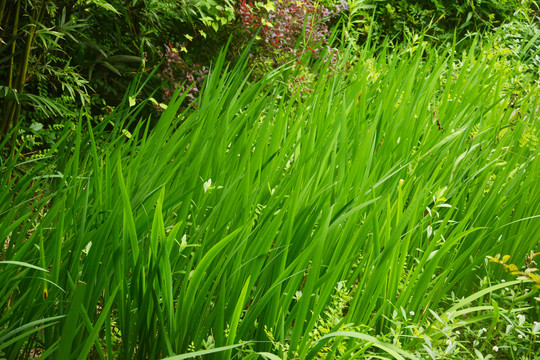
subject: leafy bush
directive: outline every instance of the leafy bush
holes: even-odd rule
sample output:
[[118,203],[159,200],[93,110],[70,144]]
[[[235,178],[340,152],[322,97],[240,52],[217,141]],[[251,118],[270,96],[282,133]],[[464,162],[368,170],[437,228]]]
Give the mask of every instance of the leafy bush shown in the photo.
[[539,25],[540,17],[534,15],[529,22],[521,21],[515,21],[503,24],[495,34],[496,44],[499,50],[505,52],[511,66],[519,70],[519,76],[517,80],[525,83],[531,80],[539,79],[540,71],[540,27]]
[[[239,58],[239,51],[255,37],[256,41],[251,47],[251,62],[255,79],[293,59],[316,58],[324,56],[334,63],[337,61],[337,49],[330,48],[328,23],[335,14],[313,0],[290,0],[275,2],[249,2],[242,0],[237,6],[238,24],[229,24],[230,18],[223,18],[220,26],[231,25],[226,29],[231,29],[234,34],[230,52],[234,61]],[[184,91],[191,88],[185,100],[192,103],[198,95],[207,71],[205,66],[199,64],[197,60],[209,60],[204,56],[199,56],[197,46],[216,49],[211,43],[221,36],[217,33],[212,36],[200,29],[192,36],[185,34],[186,40],[173,47],[170,43],[162,55],[166,61],[160,77],[165,80],[164,99],[167,103],[175,89],[180,88]],[[301,74],[296,77],[296,84],[303,83],[310,75],[307,60]]]
[[246,0],[241,0],[238,11],[241,22],[249,38],[257,36],[259,40],[253,50],[253,62],[260,75],[293,59],[301,59],[304,53],[317,57],[325,53],[331,57],[335,50],[328,47],[329,35],[328,23],[335,14],[319,3],[311,0],[285,0],[273,2],[269,1],[265,4],[258,2],[253,3]]
[[[503,24],[513,22],[524,23],[538,11],[534,1],[504,0],[492,0],[472,2],[457,1],[419,0],[414,1],[402,0],[348,0],[349,12],[344,17],[348,23],[348,32],[353,31],[360,36],[360,41],[364,41],[370,34],[381,42],[386,38],[391,39],[393,43],[409,42],[416,36],[424,34],[435,44],[452,40],[456,29],[458,38],[463,40],[468,33],[481,33],[487,30],[491,30]],[[465,43],[462,48],[467,48],[470,43]],[[337,1],[332,1],[337,5]]]

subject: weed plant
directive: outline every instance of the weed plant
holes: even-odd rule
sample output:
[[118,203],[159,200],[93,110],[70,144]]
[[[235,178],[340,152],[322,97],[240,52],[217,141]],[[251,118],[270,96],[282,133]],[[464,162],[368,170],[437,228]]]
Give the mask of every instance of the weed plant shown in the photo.
[[[482,344],[465,343],[469,354],[484,353],[504,340],[499,319],[525,313],[528,319],[538,318],[534,289],[524,294],[520,279],[499,283],[506,276],[498,266],[485,267],[486,255],[510,254],[518,268],[524,264],[518,260],[531,250],[538,252],[540,227],[538,88],[534,86],[517,99],[505,92],[509,74],[496,68],[497,58],[477,51],[466,52],[457,68],[452,49],[416,50],[390,55],[382,48],[365,47],[353,60],[347,52],[331,72],[321,63],[317,77],[310,85],[314,92],[291,91],[296,65],[284,66],[251,84],[242,65],[227,67],[222,54],[206,79],[196,109],[178,110],[186,95],[176,94],[151,132],[139,119],[134,86],[109,120],[93,127],[81,120],[67,126],[48,156],[28,162],[2,158],[0,182],[0,303],[0,353],[7,359],[47,358],[70,359],[180,359],[205,357],[216,359],[418,358],[446,344],[445,334],[457,330],[451,319],[466,319],[471,326],[487,326],[490,335],[475,338]],[[517,313],[496,297],[503,287],[515,292],[520,301]],[[538,354],[537,326],[530,322],[530,349],[521,355]],[[424,336],[409,336],[412,323]],[[479,287],[477,279],[493,279]]]

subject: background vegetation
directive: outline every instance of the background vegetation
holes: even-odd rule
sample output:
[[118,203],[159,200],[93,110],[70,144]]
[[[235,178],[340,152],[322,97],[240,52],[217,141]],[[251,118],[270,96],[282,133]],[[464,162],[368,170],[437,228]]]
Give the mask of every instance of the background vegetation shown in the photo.
[[415,359],[536,359],[540,348],[539,302],[540,203],[538,47],[540,43],[538,2],[530,1],[439,2],[435,1],[215,1],[107,1],[0,0],[1,155],[0,161],[0,359],[54,358],[69,359],[193,358],[302,359],[378,358]]

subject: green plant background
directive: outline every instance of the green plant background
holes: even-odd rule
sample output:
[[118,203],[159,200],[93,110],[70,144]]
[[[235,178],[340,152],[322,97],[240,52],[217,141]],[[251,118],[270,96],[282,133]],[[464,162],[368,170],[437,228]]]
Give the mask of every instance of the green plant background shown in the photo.
[[[231,2],[0,1],[2,32],[2,129],[0,166],[0,359],[50,358],[69,359],[195,358],[298,359],[392,358],[401,359],[535,359],[539,350],[538,254],[540,223],[538,136],[538,10],[535,2],[386,2],[303,2],[336,12],[327,22],[334,27],[317,54],[302,46],[308,17],[289,20],[298,30],[294,51],[274,48],[276,59],[257,65],[257,50],[265,55],[264,33],[250,38]],[[162,96],[162,71],[167,62],[184,66],[168,80],[179,84],[166,103]],[[188,101],[195,83],[185,83],[198,66],[209,66],[194,101]],[[250,10],[260,21],[272,19],[262,2]]]

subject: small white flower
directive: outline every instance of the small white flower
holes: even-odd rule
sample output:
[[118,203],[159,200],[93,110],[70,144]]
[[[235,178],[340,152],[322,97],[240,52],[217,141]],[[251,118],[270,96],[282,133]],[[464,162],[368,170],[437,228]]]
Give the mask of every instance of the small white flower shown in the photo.
[[180,251],[181,251],[187,247],[187,236],[188,235],[184,234],[181,239]]
[[414,311],[410,311],[410,315],[413,316],[415,315],[415,312]]
[[503,279],[500,281],[503,283],[506,281]]
[[205,194],[207,191],[207,190],[211,188],[212,181],[211,178],[209,179],[205,182],[204,182],[203,187]]
[[498,346],[493,346],[493,350],[496,352],[498,352],[499,349]]
[[523,335],[522,334],[518,334],[518,338],[522,339],[523,337]]
[[454,332],[458,335],[460,335],[460,331],[458,330],[457,330]]

